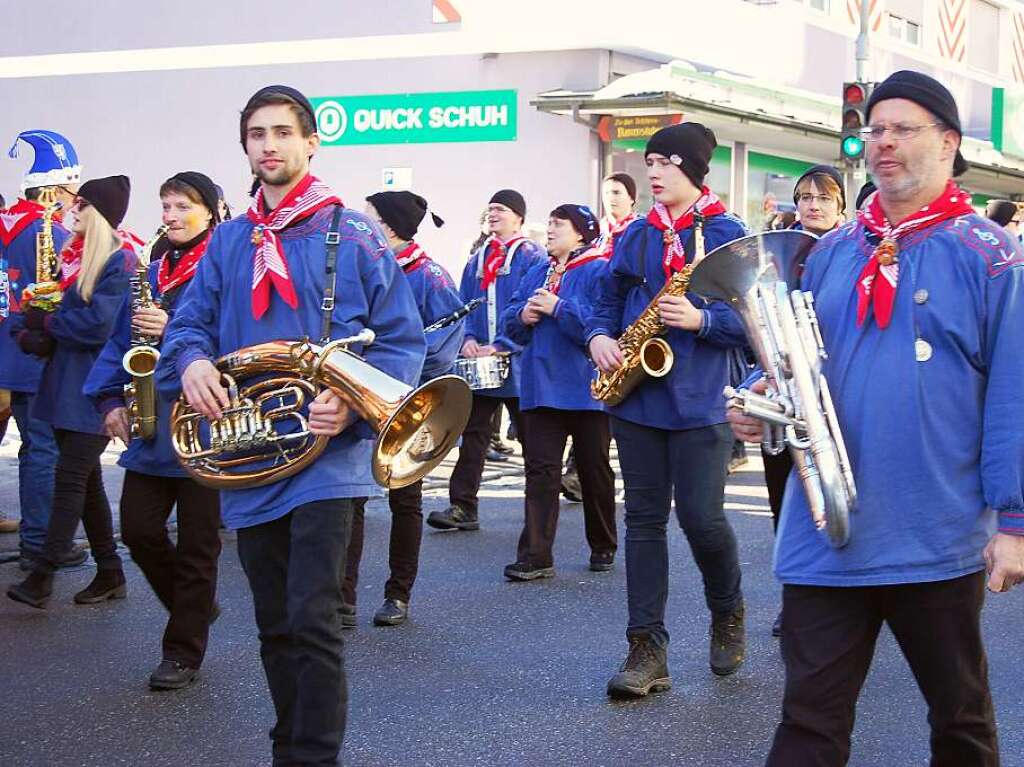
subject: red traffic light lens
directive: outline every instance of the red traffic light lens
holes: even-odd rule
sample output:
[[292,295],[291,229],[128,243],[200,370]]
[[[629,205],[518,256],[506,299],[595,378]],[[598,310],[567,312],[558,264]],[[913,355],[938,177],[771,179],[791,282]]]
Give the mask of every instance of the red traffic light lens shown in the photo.
[[849,104],[858,105],[862,104],[865,100],[866,96],[865,90],[862,85],[855,83],[846,84],[844,91],[844,101]]

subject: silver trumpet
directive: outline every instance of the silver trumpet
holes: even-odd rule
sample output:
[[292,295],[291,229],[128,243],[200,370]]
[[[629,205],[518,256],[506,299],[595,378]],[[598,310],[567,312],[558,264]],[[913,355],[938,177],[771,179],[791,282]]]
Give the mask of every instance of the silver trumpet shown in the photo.
[[689,290],[705,297],[727,301],[741,317],[750,344],[768,380],[770,388],[765,395],[726,386],[724,393],[730,406],[765,423],[765,450],[775,456],[788,446],[806,494],[814,525],[835,549],[846,545],[850,535],[850,514],[856,510],[856,485],[826,378],[820,370],[827,357],[811,293],[798,289],[804,263],[817,238],[806,232],[789,230],[767,232],[743,238],[716,249],[693,271]]

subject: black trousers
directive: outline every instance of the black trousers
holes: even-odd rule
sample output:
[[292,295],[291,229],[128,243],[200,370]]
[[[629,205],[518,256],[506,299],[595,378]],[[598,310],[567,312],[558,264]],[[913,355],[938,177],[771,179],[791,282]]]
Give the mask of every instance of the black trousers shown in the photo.
[[53,573],[62,556],[71,548],[79,522],[83,524],[98,569],[121,570],[122,564],[114,541],[112,513],[104,488],[100,458],[109,440],[106,436],[56,429],[54,433],[59,452],[55,471],[53,504],[42,554],[33,567],[39,572]]
[[777,530],[783,501],[784,493],[788,477],[794,466],[793,460],[788,447],[777,455],[772,455],[766,452],[762,446],[761,451],[763,460],[765,477],[773,523],[773,529]]
[[[176,661],[191,668],[199,668],[205,654],[217,580],[217,567],[221,546],[219,534],[220,506],[219,492],[201,485],[189,478],[154,476],[126,470],[120,505],[122,538],[155,593],[169,613],[162,641],[163,658]],[[177,544],[172,543],[167,528],[167,518],[177,505]]]
[[615,519],[614,477],[609,458],[610,434],[608,416],[602,411],[564,410],[549,408],[535,408],[520,413],[525,429],[525,524],[518,543],[517,561],[539,567],[550,567],[553,563],[552,549],[557,528],[563,456],[567,439],[571,434],[576,450],[576,459],[583,494],[585,533],[592,554],[614,553],[617,547],[617,535]]
[[352,517],[352,500],[336,499],[301,504],[285,516],[257,526],[237,530],[238,554],[252,591],[262,662],[278,719],[271,732],[274,767],[337,764],[346,724],[347,693],[341,622],[341,587]]
[[498,398],[482,396],[474,392],[471,413],[467,426],[462,435],[459,456],[450,479],[449,492],[450,503],[461,508],[465,511],[474,514],[478,511],[478,494],[487,450],[491,435],[491,418],[503,402],[508,409],[524,448],[526,443],[523,424],[520,415],[518,398]]
[[[391,514],[391,525],[389,545],[389,560],[390,574],[385,586],[385,599],[409,602],[413,585],[417,576],[423,524],[422,505],[422,480],[405,487],[390,490],[388,497]],[[366,499],[355,499],[352,530],[347,556],[343,595],[346,604],[355,605],[357,601],[358,573],[362,554],[364,537],[364,516]]]
[[931,767],[998,767],[999,759],[993,708],[988,684],[987,663],[980,630],[980,614],[984,599],[984,572],[951,580],[929,583],[857,588],[784,586],[781,646],[786,676],[782,716],[767,763],[768,767],[841,767],[849,760],[856,701],[873,657],[876,640],[883,622],[889,625],[928,704],[931,733]]

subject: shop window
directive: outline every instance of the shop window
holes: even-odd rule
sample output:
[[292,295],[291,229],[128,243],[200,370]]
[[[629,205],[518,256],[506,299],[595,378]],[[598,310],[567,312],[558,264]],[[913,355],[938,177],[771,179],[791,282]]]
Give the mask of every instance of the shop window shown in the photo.
[[890,36],[908,44],[920,47],[921,39],[920,25],[916,22],[891,14],[888,14],[889,30]]
[[827,13],[830,11],[830,0],[808,0],[808,5],[813,9]]
[[999,39],[999,8],[983,0],[972,0],[968,22],[968,43],[967,56],[969,65],[990,73],[998,73],[1000,44]]

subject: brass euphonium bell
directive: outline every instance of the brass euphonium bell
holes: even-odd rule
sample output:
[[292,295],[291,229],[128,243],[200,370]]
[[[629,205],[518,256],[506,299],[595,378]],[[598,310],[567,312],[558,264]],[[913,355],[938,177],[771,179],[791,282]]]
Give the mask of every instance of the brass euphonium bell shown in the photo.
[[[192,409],[182,396],[171,415],[172,444],[183,466],[201,484],[220,489],[237,489],[263,486],[290,477],[311,465],[326,448],[329,437],[312,434],[302,410],[324,387],[332,390],[376,432],[371,464],[376,483],[394,490],[414,483],[430,472],[449,453],[467,424],[473,399],[467,383],[457,376],[445,375],[414,388],[378,370],[347,348],[353,344],[370,345],[376,335],[367,328],[355,336],[331,342],[322,347],[306,341],[273,341],[243,348],[216,361],[229,391],[230,405],[222,411],[222,418],[211,422]],[[260,377],[249,384],[245,379]]]

